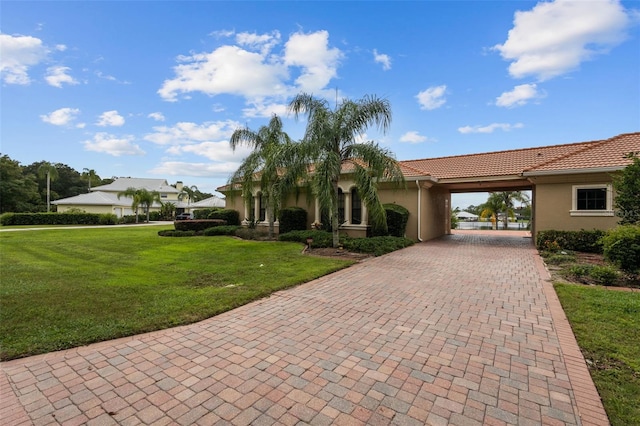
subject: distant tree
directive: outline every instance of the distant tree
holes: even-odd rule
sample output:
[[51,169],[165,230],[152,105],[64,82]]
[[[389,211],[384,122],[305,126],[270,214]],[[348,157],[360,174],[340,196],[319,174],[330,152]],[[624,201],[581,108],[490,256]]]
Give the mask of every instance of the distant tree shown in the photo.
[[33,174],[28,173],[24,174],[24,169],[18,161],[12,160],[8,155],[3,155],[0,159],[0,213],[11,212],[30,212],[37,211],[40,200],[40,196],[38,192],[38,184]]
[[632,163],[627,166],[619,175],[615,176],[613,182],[616,193],[615,201],[616,215],[621,218],[619,223],[623,225],[628,224],[640,224],[640,159],[637,153],[629,153],[628,157],[632,159]]
[[136,223],[138,223],[138,208],[141,207],[146,211],[146,222],[148,223],[150,219],[150,209],[155,201],[156,202],[161,203],[161,197],[159,191],[149,191],[145,189],[138,189],[130,187],[123,191],[118,193],[116,197],[126,196],[132,198],[132,208],[135,212],[136,218]]
[[326,100],[316,98],[311,95],[303,93],[296,96],[289,105],[289,109],[297,119],[300,114],[306,114],[307,124],[304,139],[299,145],[302,158],[307,158],[314,168],[311,178],[311,187],[322,209],[329,214],[334,247],[339,246],[339,213],[338,209],[339,189],[338,185],[343,163],[350,161],[354,168],[354,179],[358,193],[362,201],[367,207],[373,225],[386,230],[386,213],[378,197],[377,186],[381,180],[404,184],[404,179],[398,162],[393,157],[392,153],[373,142],[359,143],[358,139],[370,126],[375,125],[383,132],[387,131],[391,122],[391,107],[387,100],[368,96],[356,101],[344,100],[333,110]]
[[503,201],[501,196],[496,193],[491,193],[488,198],[486,202],[482,206],[482,210],[480,214],[480,218],[488,218],[491,220],[493,229],[497,229],[497,223],[499,214],[503,208]]
[[55,166],[48,162],[43,162],[39,168],[38,173],[41,178],[44,177],[46,178],[46,198],[47,212],[51,211],[50,210],[51,192],[50,184],[51,186],[51,181],[57,179],[58,175],[58,171]]
[[508,221],[511,216],[512,219],[515,215],[514,210],[515,209],[514,202],[517,201],[529,205],[529,197],[524,193],[520,191],[505,191],[496,193],[502,201],[502,209],[504,225],[504,229],[508,229]]
[[483,210],[482,205],[477,206],[473,205],[469,205],[468,207],[463,210],[478,216],[480,216],[482,211]]
[[87,180],[88,184],[88,192],[91,192],[92,182],[97,181],[99,181],[99,177],[97,175],[95,170],[93,169],[84,168],[82,176]]

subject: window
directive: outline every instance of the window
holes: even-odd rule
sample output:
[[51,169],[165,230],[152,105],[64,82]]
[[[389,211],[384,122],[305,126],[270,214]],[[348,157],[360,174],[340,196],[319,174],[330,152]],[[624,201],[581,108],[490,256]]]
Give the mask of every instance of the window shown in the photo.
[[362,224],[362,209],[361,200],[357,191],[355,188],[351,190],[351,224]]
[[161,199],[165,199],[169,197],[168,196],[166,193],[161,193]]
[[572,207],[571,216],[613,216],[612,197],[612,188],[610,184],[604,184],[600,185],[573,185]]
[[342,189],[338,189],[338,220],[340,224],[344,223],[345,219],[345,197],[343,192]]

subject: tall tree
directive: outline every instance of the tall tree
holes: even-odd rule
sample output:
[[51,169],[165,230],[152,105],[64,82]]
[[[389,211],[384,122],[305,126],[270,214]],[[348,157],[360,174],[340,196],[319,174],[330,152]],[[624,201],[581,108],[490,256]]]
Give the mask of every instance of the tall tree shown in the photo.
[[339,246],[339,219],[338,204],[339,192],[338,183],[340,178],[342,165],[345,161],[351,161],[355,169],[354,176],[356,187],[361,199],[367,207],[373,224],[386,229],[386,218],[384,209],[378,197],[377,186],[381,179],[404,184],[404,180],[399,164],[390,152],[373,142],[358,143],[357,139],[371,126],[375,125],[385,134],[391,123],[391,108],[388,101],[374,96],[366,96],[358,101],[342,100],[333,110],[327,101],[302,92],[296,96],[289,105],[289,110],[298,118],[301,113],[307,116],[307,125],[304,138],[300,145],[303,156],[312,162],[314,169],[311,178],[311,187],[321,206],[330,216],[334,247]]
[[482,218],[490,218],[494,230],[497,229],[497,225],[499,214],[503,208],[503,201],[501,196],[497,193],[490,193],[488,198],[486,202],[482,204],[482,210],[480,216]]
[[508,218],[514,216],[514,202],[517,201],[527,204],[529,203],[529,197],[520,191],[505,191],[501,192],[494,192],[490,194],[486,202],[482,205],[481,218],[490,217],[492,221],[495,230],[497,227],[497,222],[500,214],[504,215],[503,216],[504,229],[508,229]]
[[88,183],[88,192],[91,192],[92,181],[99,179],[94,169],[84,168],[83,171],[83,176],[87,179]]
[[283,177],[282,173],[287,167],[289,174],[296,166],[287,162],[287,154],[292,148],[292,141],[283,128],[281,119],[275,113],[267,126],[261,126],[257,132],[248,128],[238,129],[231,135],[230,146],[234,151],[244,144],[253,150],[243,161],[239,168],[230,178],[230,182],[241,182],[243,197],[248,204],[252,198],[255,180],[258,176],[262,198],[265,202],[265,212],[269,227],[268,232],[269,239],[273,237],[275,218],[283,197],[290,186],[287,182],[293,182]]
[[640,224],[640,158],[637,153],[631,153],[627,156],[632,159],[632,163],[627,166],[619,175],[615,176],[613,181],[616,194],[615,200],[616,214],[620,219],[619,224]]
[[46,183],[47,205],[47,212],[50,212],[51,192],[51,181],[57,179],[58,175],[58,171],[55,166],[48,162],[44,162],[39,168],[38,173],[41,178],[46,176]]
[[38,210],[38,206],[41,202],[41,198],[38,192],[38,185],[35,176],[30,173],[25,173],[23,168],[18,161],[11,159],[8,155],[3,155],[0,159],[0,213],[11,212],[29,212]]
[[123,196],[130,197],[132,200],[132,208],[135,212],[136,219],[136,223],[138,223],[138,210],[141,206],[146,212],[146,222],[149,222],[150,218],[150,209],[155,201],[156,202],[161,203],[161,197],[159,191],[149,191],[146,189],[137,189],[133,187],[129,187],[124,191],[119,192],[117,196],[119,200]]

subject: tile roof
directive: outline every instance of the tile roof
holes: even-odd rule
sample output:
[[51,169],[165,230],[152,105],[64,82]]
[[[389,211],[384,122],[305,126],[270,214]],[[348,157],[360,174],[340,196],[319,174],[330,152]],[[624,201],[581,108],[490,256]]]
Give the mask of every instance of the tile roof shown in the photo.
[[629,133],[620,135],[597,143],[580,150],[570,153],[559,158],[536,165],[525,170],[526,174],[532,174],[556,171],[595,169],[619,169],[624,167],[633,161],[625,155],[631,152],[640,153],[640,133]]
[[640,151],[640,133],[621,134],[608,140],[594,141],[494,152],[415,160],[406,160],[400,162],[404,169],[409,169],[409,174],[405,173],[405,177],[430,176],[440,179],[455,179],[496,176],[508,176],[521,175],[524,171],[533,174],[537,171],[558,171],[605,168],[624,168],[631,160],[623,158],[624,154],[633,151]]
[[51,204],[58,205],[56,204],[71,205],[108,205],[131,206],[132,202],[132,198],[123,196],[119,200],[116,194],[107,192],[96,191],[86,194],[82,194],[75,196],[57,200],[51,202]]

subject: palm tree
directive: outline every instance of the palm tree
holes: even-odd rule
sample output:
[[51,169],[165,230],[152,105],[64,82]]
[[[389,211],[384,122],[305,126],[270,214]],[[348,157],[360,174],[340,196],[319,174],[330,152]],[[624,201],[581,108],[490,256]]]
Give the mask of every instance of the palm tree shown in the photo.
[[93,169],[83,168],[83,174],[86,178],[87,176],[88,184],[88,192],[91,192],[91,186],[92,182],[97,176],[96,171]]
[[503,209],[503,200],[499,193],[491,193],[488,198],[486,202],[481,206],[482,210],[480,216],[481,218],[485,218],[489,217],[491,220],[493,229],[496,230],[497,228],[498,215]]
[[182,201],[186,198],[188,201],[189,205],[191,201],[199,201],[197,200],[196,200],[196,196],[198,189],[196,185],[189,186],[191,187],[183,186],[183,187],[178,195],[178,200]]
[[254,150],[243,160],[239,168],[230,178],[230,182],[241,182],[243,198],[249,203],[252,196],[256,177],[260,178],[260,190],[265,201],[266,218],[269,225],[268,234],[269,238],[273,238],[275,218],[283,197],[296,180],[288,177],[296,170],[295,164],[290,163],[288,154],[293,152],[292,140],[282,129],[282,121],[275,113],[267,126],[261,126],[257,132],[245,128],[235,130],[230,139],[230,146],[234,152],[240,145],[246,145]]
[[308,118],[304,140],[300,144],[301,153],[314,165],[314,171],[311,177],[311,187],[321,207],[330,216],[334,248],[339,245],[338,183],[340,178],[342,164],[346,161],[351,161],[355,169],[354,173],[356,188],[362,200],[369,210],[373,224],[386,228],[386,218],[384,209],[378,197],[377,188],[378,182],[383,179],[398,183],[405,183],[398,163],[390,152],[373,142],[359,143],[355,140],[371,125],[377,125],[381,131],[387,132],[391,121],[391,107],[387,100],[369,96],[356,101],[344,100],[332,110],[327,101],[303,93],[296,96],[289,105],[289,110],[294,113],[296,120],[303,112]]
[[520,191],[506,191],[497,193],[502,201],[503,205],[504,219],[504,228],[508,230],[508,221],[509,217],[514,217],[514,201],[518,201],[525,204],[529,205],[529,197],[524,193]]
[[141,207],[146,210],[146,222],[149,222],[150,214],[150,209],[154,202],[161,202],[160,192],[154,191],[149,191],[146,189],[137,189],[133,187],[129,187],[124,191],[117,193],[118,200],[122,196],[132,197],[132,208],[135,212],[136,219],[136,223],[138,223],[138,209]]
[[50,183],[58,178],[58,171],[56,167],[50,163],[46,161],[42,163],[38,169],[38,174],[40,178],[46,177],[47,201],[47,212],[50,212]]

